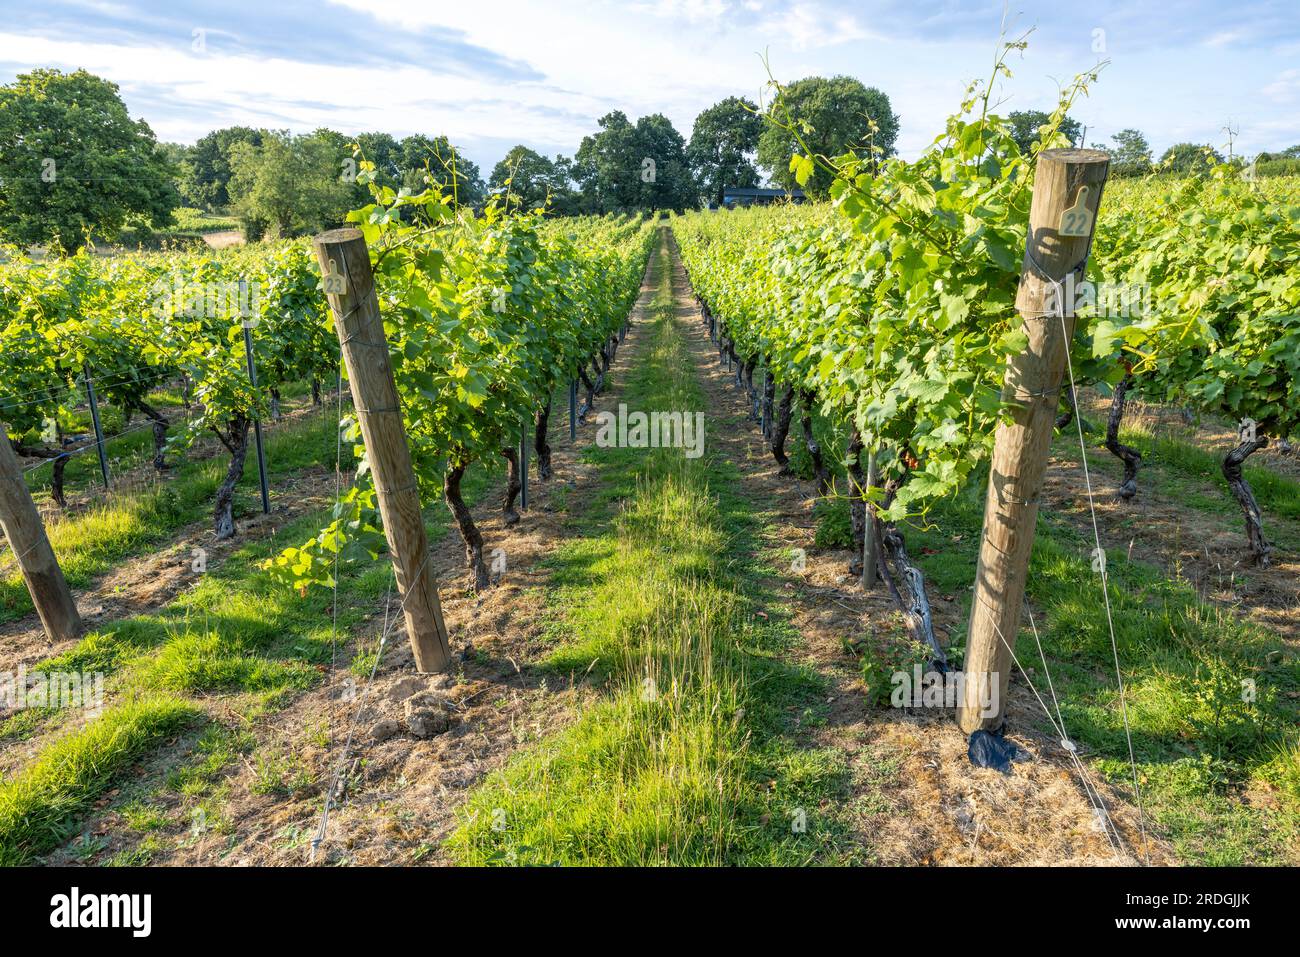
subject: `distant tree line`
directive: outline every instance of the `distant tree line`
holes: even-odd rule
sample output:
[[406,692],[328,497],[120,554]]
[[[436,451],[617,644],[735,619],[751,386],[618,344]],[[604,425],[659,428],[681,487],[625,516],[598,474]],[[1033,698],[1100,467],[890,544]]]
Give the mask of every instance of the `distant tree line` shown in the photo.
[[[789,163],[796,144],[764,119],[760,108],[750,100],[731,96],[701,112],[687,140],[662,113],[632,119],[619,110],[604,115],[573,156],[547,157],[523,145],[515,146],[484,178],[480,169],[444,136],[413,135],[400,139],[385,133],[349,134],[324,128],[305,134],[240,126],[214,130],[191,146],[158,142],[148,123],[130,117],[115,85],[85,71],[35,70],[0,88],[0,234],[6,241],[72,252],[93,238],[113,240],[129,225],[165,229],[180,205],[235,215],[249,238],[301,235],[341,221],[348,211],[369,202],[368,188],[357,182],[357,156],[374,163],[379,184],[421,190],[430,178],[461,204],[477,210],[493,195],[517,208],[545,208],[554,215],[676,210],[721,203],[726,187],[752,187],[764,182],[793,189]],[[805,78],[784,88],[769,110],[779,105],[784,116],[808,131],[808,145],[826,156],[873,147],[892,155],[899,123],[886,94],[845,76]],[[817,178],[806,189],[819,196],[830,184]]]
[[[487,176],[444,136],[344,133],[324,128],[305,134],[237,126],[212,131],[190,146],[158,142],[147,122],[131,119],[115,85],[87,72],[39,69],[0,87],[0,239],[20,245],[45,245],[56,251],[76,251],[92,237],[114,240],[126,226],[169,227],[174,209],[185,206],[237,216],[249,239],[302,235],[342,221],[348,211],[370,202],[368,187],[357,181],[358,157],[373,163],[379,184],[419,191],[431,181],[465,208],[478,209],[493,196],[515,208],[544,208],[552,215],[674,210],[722,204],[725,188],[769,184],[792,191],[796,185],[790,157],[807,149],[829,158],[853,151],[883,159],[893,155],[900,125],[887,94],[847,76],[808,77],[781,87],[765,110],[746,98],[729,96],[698,114],[688,140],[660,113],[633,120],[619,110],[604,115],[573,156],[549,158],[521,144],[512,148]],[[1182,174],[1224,158],[1210,146],[1176,143],[1156,162],[1142,132],[1126,128],[1109,144],[1114,175],[1139,175],[1162,169]],[[1035,150],[1048,116],[1039,111],[1015,111],[1008,118],[1015,139],[1026,154]],[[1300,145],[1276,154],[1260,154],[1256,162],[1286,170],[1300,162]],[[803,189],[813,197],[826,196],[830,178],[819,166]],[[1081,146],[1083,130],[1067,116],[1060,129]]]

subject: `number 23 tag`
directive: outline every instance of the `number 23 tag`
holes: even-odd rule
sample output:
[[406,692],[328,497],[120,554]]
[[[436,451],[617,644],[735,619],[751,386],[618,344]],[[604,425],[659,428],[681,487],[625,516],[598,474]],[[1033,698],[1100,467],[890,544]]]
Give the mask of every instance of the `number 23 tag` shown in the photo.
[[1079,191],[1073,206],[1063,211],[1058,228],[1059,235],[1069,237],[1087,237],[1091,231],[1093,216],[1092,212],[1086,207],[1086,201],[1090,191],[1090,187],[1085,185],[1080,187]]
[[325,293],[333,295],[344,295],[347,291],[346,277],[338,272],[335,261],[331,259],[328,263],[328,268],[323,277],[323,288]]

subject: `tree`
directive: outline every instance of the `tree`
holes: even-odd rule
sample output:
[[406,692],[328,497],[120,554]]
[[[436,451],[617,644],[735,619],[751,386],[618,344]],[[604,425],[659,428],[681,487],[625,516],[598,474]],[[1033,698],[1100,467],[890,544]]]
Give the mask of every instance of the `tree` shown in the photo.
[[1112,150],[1111,173],[1116,176],[1133,176],[1145,174],[1151,170],[1152,162],[1152,152],[1148,141],[1140,131],[1129,128],[1120,131],[1111,138],[1115,145]]
[[636,151],[640,154],[637,181],[637,208],[650,211],[666,210],[683,211],[698,204],[698,187],[686,154],[686,141],[666,116],[657,113],[639,119],[635,128]]
[[340,222],[351,207],[352,187],[342,174],[338,143],[325,131],[299,137],[283,131],[265,134],[259,147],[246,142],[235,144],[230,157],[231,175],[228,188],[235,211],[243,221],[248,239],[258,239],[269,230],[281,237],[300,235]]
[[729,97],[703,111],[695,120],[686,154],[695,178],[707,198],[720,206],[725,187],[757,187],[761,178],[751,158],[757,152],[759,139],[763,131],[763,122],[753,102],[743,98]]
[[570,182],[568,162],[559,156],[555,162],[523,145],[517,145],[495,166],[488,181],[489,191],[503,194],[508,190],[513,208],[532,209],[549,205],[552,212],[567,210],[572,204],[573,192]]
[[188,151],[181,178],[181,191],[187,201],[196,206],[209,210],[227,207],[231,202],[228,192],[228,184],[231,176],[230,153],[236,145],[243,142],[260,147],[264,131],[242,126],[235,126],[214,131],[201,138]]
[[157,228],[168,224],[180,198],[173,182],[179,171],[172,167],[145,121],[131,119],[116,85],[82,70],[67,74],[55,69],[41,69],[17,76],[14,82],[0,88],[0,234],[17,245],[47,244],[55,251],[75,251],[83,246],[92,230],[112,239],[130,216],[145,217]]
[[599,213],[637,208],[638,194],[637,182],[642,157],[638,155],[635,128],[622,111],[612,111],[598,120],[599,132],[584,137],[575,156],[575,177],[582,190],[582,208],[584,212]]
[[454,192],[460,205],[475,208],[481,207],[486,197],[486,188],[481,176],[480,168],[468,158],[444,136],[432,138],[416,134],[401,140],[399,166],[402,171],[402,184],[416,191],[425,189],[425,174],[430,174],[446,196]]
[[1260,153],[1256,160],[1263,161],[1281,159],[1300,159],[1300,144],[1297,144],[1275,153],[1267,152]]
[[557,215],[579,215],[581,211],[582,196],[575,187],[575,161],[558,153],[554,162],[556,180],[564,187],[552,196],[553,210]]
[[[1033,152],[1033,145],[1039,141],[1041,128],[1050,122],[1050,114],[1037,110],[1013,111],[1007,118],[1011,128],[1011,134],[1023,155],[1028,156]],[[1062,119],[1059,129],[1072,143],[1078,143],[1083,129],[1077,121],[1067,116]]]
[[1219,152],[1208,145],[1188,143],[1184,142],[1170,146],[1161,157],[1159,165],[1163,168],[1178,173],[1188,173],[1204,169],[1223,162],[1223,157]]
[[661,113],[643,117],[634,126],[621,111],[614,111],[599,119],[600,131],[584,138],[575,157],[574,177],[582,188],[581,211],[592,213],[671,209],[681,210],[694,205],[697,189],[686,155],[684,138]]
[[[833,157],[852,151],[862,154],[873,145],[881,150],[880,156],[892,155],[898,132],[898,120],[885,93],[846,75],[831,78],[809,77],[784,87],[768,110],[768,123],[759,138],[757,156],[759,165],[767,170],[775,183],[787,189],[794,189],[798,184],[790,168],[791,158],[802,150],[793,132],[785,128],[793,125],[809,148],[817,155]],[[825,195],[832,178],[829,173],[818,167],[803,188],[812,195]]]

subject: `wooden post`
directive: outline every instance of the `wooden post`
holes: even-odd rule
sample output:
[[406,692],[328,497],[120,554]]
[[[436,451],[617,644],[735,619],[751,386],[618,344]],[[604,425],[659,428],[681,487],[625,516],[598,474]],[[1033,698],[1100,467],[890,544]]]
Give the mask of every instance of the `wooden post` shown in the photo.
[[313,240],[320,264],[376,489],[386,537],[392,554],[398,589],[417,669],[423,673],[443,671],[450,663],[449,644],[432,569],[417,484],[406,438],[367,247],[360,230],[349,228],[325,232]]
[[13,552],[47,636],[52,643],[76,638],[82,632],[82,622],[68,585],[51,547],[38,511],[24,480],[18,460],[9,442],[5,429],[0,426],[0,526]]
[[1073,302],[1067,302],[1060,282],[1070,273],[1082,281],[1109,162],[1106,152],[1083,149],[1046,150],[1038,157],[1025,255],[1016,303],[1028,341],[1024,352],[1009,359],[1002,400],[1012,405],[1013,422],[997,426],[966,648],[964,688],[957,720],[964,732],[1002,729],[1013,647],[1017,636],[1042,486],[1069,344],[1074,334]]

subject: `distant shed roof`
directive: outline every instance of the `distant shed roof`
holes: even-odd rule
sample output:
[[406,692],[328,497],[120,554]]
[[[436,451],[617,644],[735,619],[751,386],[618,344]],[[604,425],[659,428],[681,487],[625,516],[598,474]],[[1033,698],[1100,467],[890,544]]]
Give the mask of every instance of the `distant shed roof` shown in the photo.
[[775,198],[787,196],[800,199],[804,198],[804,192],[798,189],[789,191],[778,188],[762,188],[724,187],[724,196],[764,198]]

